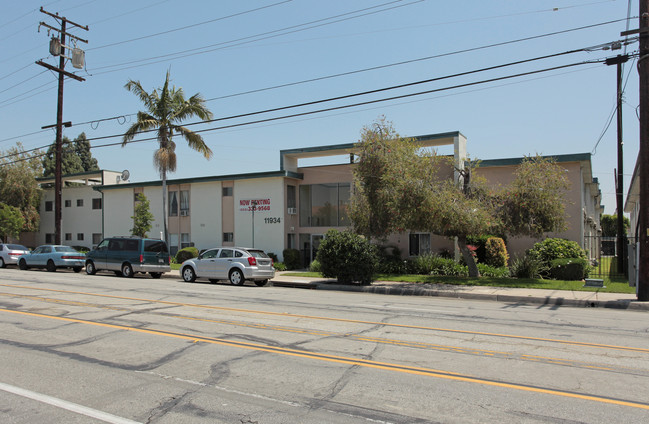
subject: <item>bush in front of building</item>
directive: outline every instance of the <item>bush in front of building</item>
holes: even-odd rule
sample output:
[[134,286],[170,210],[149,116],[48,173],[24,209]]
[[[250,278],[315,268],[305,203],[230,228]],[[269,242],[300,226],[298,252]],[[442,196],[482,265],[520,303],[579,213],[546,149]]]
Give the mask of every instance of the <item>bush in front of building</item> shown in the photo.
[[409,261],[409,271],[415,274],[426,275],[451,276],[468,276],[468,270],[466,266],[455,261],[454,259],[443,257],[430,253],[415,257]]
[[515,257],[511,262],[510,269],[510,276],[517,278],[541,278],[542,276],[547,274],[547,266],[545,266],[543,262],[527,254],[519,257]]
[[378,250],[379,258],[377,272],[384,274],[402,274],[407,273],[407,268],[406,263],[401,256],[401,250],[396,246],[390,245],[388,246],[378,246]]
[[477,266],[481,276],[483,277],[498,278],[505,278],[510,276],[510,270],[505,266],[498,267],[485,264],[478,263]]
[[320,262],[316,259],[314,260],[313,260],[309,266],[309,271],[312,272],[321,272],[322,268]]
[[301,268],[300,255],[299,251],[296,249],[284,249],[282,253],[285,265],[287,270],[292,270]]
[[341,232],[333,229],[328,231],[324,239],[319,246],[316,258],[321,265],[321,271],[324,277],[335,278],[341,283],[347,284],[357,282],[361,284],[369,284],[373,281],[378,262],[377,248],[366,239],[359,235],[348,231]]
[[489,237],[486,241],[484,248],[485,250],[485,258],[484,263],[487,265],[498,268],[502,267],[506,267],[508,262],[509,257],[505,243],[503,239],[499,237]]
[[544,268],[541,273],[542,276],[547,277],[551,277],[550,270],[552,261],[558,259],[563,259],[576,258],[587,259],[587,255],[585,250],[581,248],[577,242],[559,238],[546,238],[545,240],[536,243],[527,253],[531,258],[538,260],[542,263]]
[[284,271],[286,270],[286,266],[284,263],[280,262],[273,262],[273,266],[275,270],[280,271]]
[[590,268],[588,260],[581,258],[561,258],[551,261],[550,272],[551,277],[558,280],[564,280],[575,281],[582,280],[588,276]]
[[187,248],[180,249],[177,253],[175,257],[175,261],[180,264],[186,260],[191,259],[197,257],[199,253],[197,248],[195,247],[185,247]]

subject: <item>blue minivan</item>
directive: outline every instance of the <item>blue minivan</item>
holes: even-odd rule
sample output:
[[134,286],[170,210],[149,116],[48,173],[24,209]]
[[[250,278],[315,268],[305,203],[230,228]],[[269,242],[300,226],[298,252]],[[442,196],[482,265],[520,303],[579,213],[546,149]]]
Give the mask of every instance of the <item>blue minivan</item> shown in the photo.
[[168,245],[163,240],[135,237],[110,237],[101,241],[96,248],[87,253],[85,265],[87,274],[92,275],[101,270],[108,270],[124,277],[132,277],[136,272],[148,273],[154,278],[160,278],[163,273],[171,271]]

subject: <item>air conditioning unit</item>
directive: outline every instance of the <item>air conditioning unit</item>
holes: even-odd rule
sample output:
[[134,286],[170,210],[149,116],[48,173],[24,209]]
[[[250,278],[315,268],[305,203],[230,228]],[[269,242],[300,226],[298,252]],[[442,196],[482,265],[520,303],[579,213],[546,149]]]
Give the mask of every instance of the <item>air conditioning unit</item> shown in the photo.
[[180,210],[180,216],[188,216],[189,212],[188,210]]
[[288,209],[287,207],[287,213],[290,215],[296,215],[297,213],[297,209],[293,207],[289,207]]

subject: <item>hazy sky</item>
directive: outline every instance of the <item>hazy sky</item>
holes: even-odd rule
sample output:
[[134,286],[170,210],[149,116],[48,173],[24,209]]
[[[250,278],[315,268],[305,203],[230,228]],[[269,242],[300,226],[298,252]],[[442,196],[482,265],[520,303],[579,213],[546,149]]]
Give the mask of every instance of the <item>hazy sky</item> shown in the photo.
[[[65,67],[87,81],[65,80],[64,120],[75,124],[64,132],[71,139],[85,131],[101,168],[118,171],[129,169],[132,183],[158,179],[152,160],[156,142],[146,141],[126,146],[100,146],[118,142],[142,106],[137,97],[123,88],[128,79],[139,80],[147,91],[161,86],[169,69],[173,83],[189,96],[200,92],[219,121],[195,126],[215,154],[210,162],[183,146],[185,142],[177,137],[178,170],[168,178],[193,177],[279,170],[279,151],[285,149],[356,142],[362,128],[384,114],[402,135],[413,136],[458,130],[466,136],[471,158],[491,159],[540,154],[593,153],[593,174],[600,179],[606,213],[615,213],[614,170],[617,166],[615,118],[596,146],[615,108],[616,67],[594,62],[485,83],[479,82],[606,58],[624,51],[601,50],[601,46],[620,39],[622,30],[637,28],[638,1],[555,0],[551,1],[319,0],[179,1],[65,0],[4,2],[0,25],[3,53],[0,63],[0,150],[6,150],[20,140],[27,149],[46,146],[54,141],[55,132],[40,127],[56,123],[57,75],[34,63],[39,59],[57,66],[59,61],[49,56],[47,27],[38,28],[39,21],[58,28],[60,23],[39,11],[39,7],[90,28],[88,32],[68,24],[69,31],[89,43],[76,42],[86,53],[86,69],[77,70],[69,62]],[[626,86],[623,109],[625,193],[638,155],[638,78],[634,59],[623,67]],[[345,99],[238,118],[234,116],[417,82],[590,47],[594,49]],[[422,92],[426,94],[260,123],[250,122]],[[638,50],[637,41],[625,47],[630,54]]]

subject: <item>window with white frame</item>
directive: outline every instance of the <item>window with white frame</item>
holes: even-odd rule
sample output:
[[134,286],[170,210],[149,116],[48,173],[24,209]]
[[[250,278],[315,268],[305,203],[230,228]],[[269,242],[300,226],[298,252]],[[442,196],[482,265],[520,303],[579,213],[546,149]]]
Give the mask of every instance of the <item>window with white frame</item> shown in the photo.
[[411,233],[409,236],[409,256],[418,256],[430,253],[431,247],[431,237],[429,233]]
[[190,247],[191,245],[190,238],[190,234],[188,233],[181,233],[181,242],[180,247],[183,248]]
[[178,202],[177,191],[173,191],[169,192],[169,211],[168,215],[171,216],[178,216]]
[[180,215],[183,216],[188,216],[189,214],[189,191],[187,190],[184,190],[180,191]]

